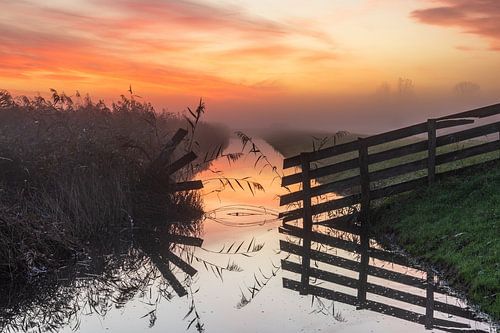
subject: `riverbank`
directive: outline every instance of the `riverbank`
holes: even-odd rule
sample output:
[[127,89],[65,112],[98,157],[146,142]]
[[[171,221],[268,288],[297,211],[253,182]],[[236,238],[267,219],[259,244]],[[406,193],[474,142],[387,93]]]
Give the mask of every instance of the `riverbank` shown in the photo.
[[374,210],[373,215],[374,232],[377,238],[384,238],[388,241],[395,241],[413,256],[436,266],[453,286],[466,291],[469,299],[484,311],[492,315],[496,320],[500,320],[500,167],[500,163],[496,162],[484,167],[480,167],[447,178],[429,187],[387,200]]
[[[500,316],[500,298],[499,294],[500,268],[499,256],[500,244],[500,185],[500,166],[497,161],[478,171],[464,172],[443,180],[431,187],[393,198],[389,201],[378,203],[374,211],[374,237],[384,242],[390,241],[395,242],[414,256],[434,265],[441,270],[453,286],[466,292],[469,299],[498,320]],[[277,133],[266,137],[270,144],[287,157],[306,151],[312,151],[311,139],[315,134],[311,133],[308,138],[303,132],[289,139]],[[298,140],[302,140],[295,146],[291,145]],[[293,132],[285,134],[293,136]]]
[[188,128],[188,136],[174,152],[170,151],[162,159],[164,167],[185,153],[194,150],[200,157],[229,143],[229,130],[199,121],[205,109],[202,102],[186,116],[189,121],[174,113],[159,113],[148,103],[125,97],[108,107],[102,101],[94,102],[88,97],[77,95],[72,97],[52,91],[52,97],[49,101],[39,96],[32,98],[22,96],[14,98],[7,91],[0,91],[0,282],[29,280],[34,276],[51,271],[78,257],[86,254],[90,248],[110,244],[110,237],[119,237],[120,230],[141,224],[142,218],[136,217],[153,214],[162,222],[196,219],[202,214],[201,200],[196,193],[188,192],[169,193],[168,188],[170,181],[187,180],[202,167],[202,160],[195,161],[194,167],[176,173],[173,177],[160,175],[162,170],[157,170],[153,181],[149,181],[152,162],[164,151],[165,145],[179,128]]

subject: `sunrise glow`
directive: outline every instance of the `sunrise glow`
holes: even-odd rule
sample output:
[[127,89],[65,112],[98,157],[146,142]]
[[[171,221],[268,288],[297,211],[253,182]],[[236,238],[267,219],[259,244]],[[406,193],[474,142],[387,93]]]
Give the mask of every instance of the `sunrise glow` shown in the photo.
[[66,1],[58,0],[42,1],[25,0],[21,1],[0,1],[0,78],[3,88],[19,94],[46,93],[50,87],[71,94],[77,90],[99,98],[115,99],[132,85],[138,94],[153,101],[157,106],[179,111],[201,96],[212,106],[214,119],[231,118],[232,113],[272,107],[279,114],[294,107],[294,113],[316,110],[315,100],[335,98],[335,104],[343,105],[362,96],[398,91],[398,78],[410,79],[414,90],[423,99],[453,99],[453,87],[460,82],[471,82],[480,86],[481,96],[476,103],[493,101],[500,88],[500,4],[495,0],[470,2],[465,0],[411,1],[362,0],[352,1],[314,1],[305,5],[297,0],[284,2],[272,1],[174,1],[152,0],[99,1],[89,0]]

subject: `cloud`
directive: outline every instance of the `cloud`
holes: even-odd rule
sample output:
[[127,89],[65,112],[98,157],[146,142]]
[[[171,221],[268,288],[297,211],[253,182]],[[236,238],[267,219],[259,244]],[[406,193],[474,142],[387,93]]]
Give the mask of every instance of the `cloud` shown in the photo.
[[413,11],[410,16],[422,23],[450,27],[458,27],[464,32],[480,36],[490,41],[490,50],[500,51],[500,1],[496,0],[439,0],[433,1],[436,5],[432,7]]
[[[267,73],[261,68],[273,68],[272,63],[278,59],[291,66],[307,59],[315,59],[326,54],[333,54],[334,44],[329,36],[314,27],[314,22],[304,23],[300,28],[292,22],[279,22],[251,14],[239,7],[225,7],[184,0],[79,0],[71,5],[50,1],[42,3],[31,0],[8,1],[0,0],[4,14],[0,14],[0,62],[2,66],[0,76],[4,78],[36,78],[78,82],[96,80],[96,85],[105,80],[139,81],[176,91],[188,90],[211,96],[268,89],[277,90],[280,72]],[[244,84],[235,78],[235,73],[251,76],[258,71],[260,76],[245,80]],[[249,58],[256,60],[245,64],[244,73],[237,73],[242,67],[237,65]],[[300,44],[305,38],[312,47]],[[274,82],[269,86],[265,86],[264,82]],[[228,62],[229,58],[242,61]]]

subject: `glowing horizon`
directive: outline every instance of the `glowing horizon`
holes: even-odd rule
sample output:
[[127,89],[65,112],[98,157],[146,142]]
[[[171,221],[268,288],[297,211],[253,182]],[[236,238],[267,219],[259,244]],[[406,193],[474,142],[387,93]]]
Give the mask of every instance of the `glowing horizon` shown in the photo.
[[[237,0],[221,2],[207,1],[128,0],[118,1],[77,0],[70,3],[62,0],[38,1],[29,0],[13,1],[0,0],[3,10],[0,14],[0,77],[3,88],[15,93],[30,95],[53,88],[70,94],[76,90],[100,98],[115,98],[126,91],[130,83],[138,94],[161,105],[177,108],[201,96],[213,104],[218,119],[243,110],[236,107],[242,103],[258,107],[283,105],[282,110],[288,109],[290,99],[311,101],[328,97],[342,98],[398,92],[398,77],[411,79],[413,89],[425,100],[440,95],[451,99],[453,87],[460,82],[468,81],[480,88],[481,96],[472,103],[484,103],[500,97],[500,4],[494,0],[415,0],[402,2],[389,0],[317,1],[306,6],[298,0],[288,1],[286,7],[280,2]],[[307,112],[298,107],[294,112]]]

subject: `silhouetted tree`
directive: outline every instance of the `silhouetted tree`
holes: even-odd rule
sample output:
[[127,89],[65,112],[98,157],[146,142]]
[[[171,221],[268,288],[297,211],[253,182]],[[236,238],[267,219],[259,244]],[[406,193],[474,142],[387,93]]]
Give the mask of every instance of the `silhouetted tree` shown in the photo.
[[401,76],[398,80],[398,91],[397,91],[399,96],[408,96],[413,95],[414,91],[414,84],[412,80],[407,78],[402,78]]

